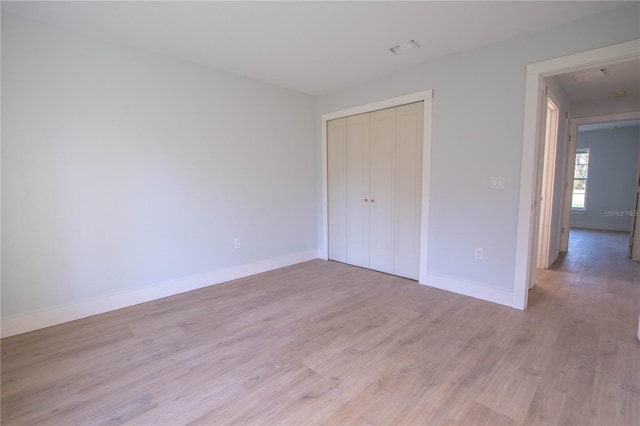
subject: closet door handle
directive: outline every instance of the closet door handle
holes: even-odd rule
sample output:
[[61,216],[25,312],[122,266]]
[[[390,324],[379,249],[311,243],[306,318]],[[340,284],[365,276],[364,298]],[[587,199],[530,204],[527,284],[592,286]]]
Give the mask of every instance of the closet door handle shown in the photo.
[[368,202],[368,199],[366,198],[365,197],[364,202]]
[[371,203],[374,203],[376,201],[373,199],[371,199]]

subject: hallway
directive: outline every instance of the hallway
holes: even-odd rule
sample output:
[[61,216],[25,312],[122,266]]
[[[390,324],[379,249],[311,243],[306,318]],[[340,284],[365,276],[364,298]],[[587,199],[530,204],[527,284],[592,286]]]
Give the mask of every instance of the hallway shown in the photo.
[[[537,284],[542,285],[545,290],[553,291],[554,295],[563,299],[571,294],[578,298],[597,299],[603,298],[613,304],[617,303],[616,297],[620,297],[630,303],[629,308],[635,310],[637,316],[640,294],[640,263],[631,261],[627,255],[629,234],[624,232],[603,231],[573,228],[570,233],[569,252],[561,253],[559,257],[548,270],[537,270]],[[537,285],[529,296],[535,298],[539,289]],[[535,301],[530,298],[529,304],[530,308]]]
[[[629,233],[578,229],[571,229],[569,251],[561,255],[548,270],[537,270],[537,285],[530,291],[529,308],[533,308],[537,305],[552,298],[554,305],[562,305],[572,312],[580,312],[579,317],[586,321],[595,321],[602,327],[608,324],[618,332],[634,337],[630,340],[635,343],[640,299],[640,263],[631,261],[627,256]],[[557,314],[563,314],[561,309]]]
[[609,417],[611,424],[626,424],[630,418],[640,419],[640,406],[637,401],[640,394],[640,344],[637,337],[638,315],[640,308],[640,263],[631,261],[627,256],[629,234],[622,232],[613,232],[571,228],[569,251],[561,254],[549,270],[537,270],[537,284],[530,292],[528,313],[533,314],[542,320],[542,325],[558,328],[555,344],[564,347],[564,356],[556,359],[549,364],[560,364],[555,370],[558,375],[553,379],[555,390],[563,390],[556,395],[565,399],[563,382],[576,392],[578,383],[583,387],[584,401],[592,401],[586,405],[592,414],[597,412],[601,421]]

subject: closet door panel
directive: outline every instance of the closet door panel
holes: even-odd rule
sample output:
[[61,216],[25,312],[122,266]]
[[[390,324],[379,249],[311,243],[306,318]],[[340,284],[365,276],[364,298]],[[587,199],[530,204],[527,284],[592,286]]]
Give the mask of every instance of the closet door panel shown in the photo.
[[394,219],[396,226],[396,237],[394,247],[394,274],[418,280],[419,266],[420,231],[422,165],[423,106],[423,102],[401,106],[397,108],[396,145],[396,178],[395,182],[396,200],[396,211]]
[[328,144],[327,148],[328,168],[328,226],[329,230],[328,253],[329,259],[343,262],[347,262],[347,145],[346,118],[332,120],[327,123],[327,136]]
[[394,220],[395,194],[395,143],[396,121],[396,109],[392,108],[371,113],[370,164],[370,268],[387,273],[394,273],[394,238],[395,226]]
[[370,120],[369,113],[355,116],[347,117],[346,129],[347,141],[347,248],[346,253],[347,263],[358,266],[369,267],[369,154]]

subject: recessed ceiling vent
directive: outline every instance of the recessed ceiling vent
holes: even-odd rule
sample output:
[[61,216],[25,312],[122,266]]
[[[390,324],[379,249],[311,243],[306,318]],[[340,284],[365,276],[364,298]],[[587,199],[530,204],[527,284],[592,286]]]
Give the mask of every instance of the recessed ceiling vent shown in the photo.
[[595,68],[597,69],[592,69],[578,72],[571,74],[571,79],[575,82],[579,82],[581,81],[594,79],[608,76],[609,74],[606,68]]
[[397,55],[405,52],[410,50],[417,49],[421,47],[419,43],[414,40],[412,40],[408,42],[403,44],[397,45],[389,49],[391,52]]

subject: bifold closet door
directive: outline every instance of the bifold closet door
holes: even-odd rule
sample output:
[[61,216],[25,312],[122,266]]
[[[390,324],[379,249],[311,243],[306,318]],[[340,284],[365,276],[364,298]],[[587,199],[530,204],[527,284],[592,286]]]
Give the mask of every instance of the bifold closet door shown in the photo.
[[380,271],[410,278],[417,279],[419,271],[420,218],[423,118],[423,102],[371,112],[370,161],[370,268]]
[[396,162],[395,185],[395,203],[396,209],[394,214],[395,226],[394,265],[394,274],[417,280],[419,276],[420,240],[421,225],[422,176],[424,109],[424,103],[420,102],[401,106],[396,108],[396,135],[395,154]]
[[369,164],[370,114],[365,114],[347,117],[346,130],[347,137],[346,182],[347,199],[346,203],[347,215],[346,251],[347,255],[347,263],[358,266],[369,268],[369,253],[370,231],[369,208],[370,204],[369,195]]
[[329,233],[329,259],[369,268],[369,146],[370,124],[369,113],[329,121],[327,129],[328,143],[328,211]]
[[418,278],[419,263],[421,183],[423,119],[423,103],[416,103],[330,121],[327,125],[328,147],[328,210],[329,232],[329,258],[354,265],[373,269],[414,279]]
[[396,151],[395,147],[396,141],[396,108],[391,108],[370,113],[371,130],[370,139],[370,238],[370,249],[369,268],[393,274],[394,270],[395,197]]

